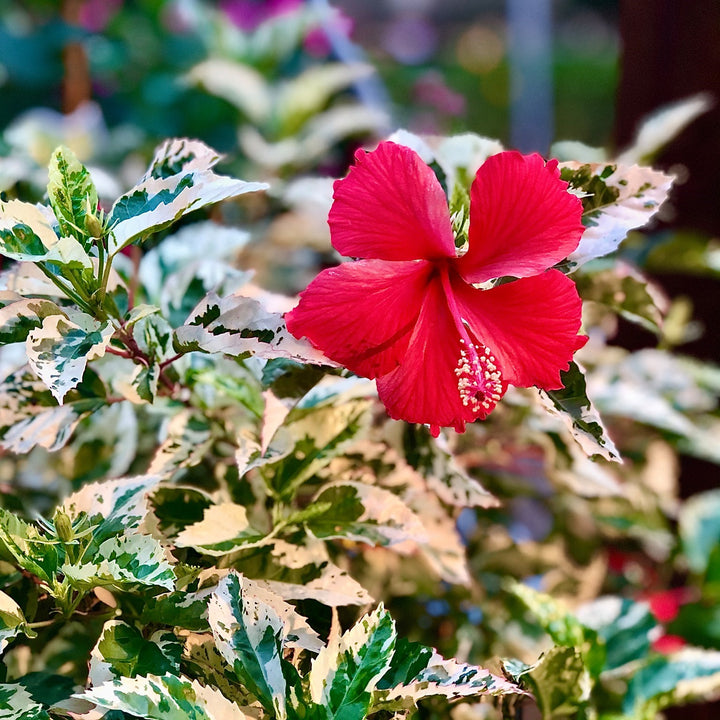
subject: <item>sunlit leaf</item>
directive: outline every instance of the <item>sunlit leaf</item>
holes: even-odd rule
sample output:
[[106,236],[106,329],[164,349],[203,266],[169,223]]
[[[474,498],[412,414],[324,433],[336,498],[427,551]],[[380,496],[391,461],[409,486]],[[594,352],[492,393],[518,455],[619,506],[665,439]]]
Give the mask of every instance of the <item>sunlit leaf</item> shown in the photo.
[[35,702],[32,697],[22,685],[9,683],[5,684],[0,684],[0,716],[5,720],[50,720],[50,716],[40,703]]
[[233,703],[221,695],[219,691],[202,685],[196,681],[170,674],[161,676],[153,675],[114,679],[75,696],[91,702],[103,709],[119,711],[148,720],[241,720],[246,720],[247,716]]
[[652,169],[635,165],[625,166],[608,163],[582,164],[575,162],[567,162],[561,164],[561,177],[569,182],[571,190],[583,194],[583,221],[585,229],[578,248],[568,257],[568,269],[572,270],[595,258],[604,256],[616,250],[629,231],[646,225],[658,211],[670,192],[673,177]]
[[91,686],[96,686],[116,678],[141,676],[151,674],[177,673],[180,668],[180,659],[182,652],[182,644],[171,631],[158,631],[147,640],[138,629],[120,620],[109,620],[105,624],[90,657],[89,675],[88,679]]
[[373,613],[364,616],[351,628],[342,635],[333,639],[320,652],[313,662],[308,678],[310,697],[317,706],[317,716],[331,720],[363,720],[370,705],[373,691],[389,667],[396,640],[395,623],[381,604]]
[[548,410],[561,418],[581,447],[589,456],[598,455],[610,461],[621,462],[619,453],[603,424],[599,414],[587,394],[585,376],[577,363],[571,362],[568,371],[561,371],[563,386],[560,390],[539,391],[540,399]]
[[64,315],[49,315],[43,319],[41,327],[32,329],[28,335],[26,344],[29,363],[33,370],[43,381],[61,405],[66,394],[80,383],[88,361],[103,356],[115,329],[110,322],[100,323],[89,317],[83,318],[77,317],[78,322],[74,322]]
[[208,616],[218,650],[233,669],[239,680],[253,693],[266,709],[282,720],[287,717],[286,702],[286,683],[282,666],[284,623],[275,610],[257,597],[245,595],[243,577],[232,573],[222,580],[209,602]]
[[524,693],[517,685],[493,674],[484,668],[443,658],[435,649],[399,638],[389,668],[377,685],[376,701],[394,706],[415,706],[420,699],[433,696],[441,696],[449,700],[466,697],[489,695],[489,696]]
[[26,621],[21,608],[11,597],[0,590],[0,654],[4,651],[10,641],[15,637],[22,632],[26,632],[32,636],[34,631],[26,628]]
[[244,545],[256,542],[262,538],[263,534],[251,527],[248,520],[245,507],[232,503],[221,503],[210,507],[205,510],[203,520],[188,526],[175,538],[175,544],[179,547],[192,547],[204,554],[215,556],[222,556]]
[[89,173],[72,151],[65,147],[58,147],[51,157],[49,169],[48,197],[58,221],[61,235],[79,237],[86,251],[91,247],[94,233],[93,220],[98,223],[94,214],[98,207],[98,195]]
[[168,226],[188,212],[231,197],[268,188],[265,183],[247,182],[216,174],[211,169],[219,159],[217,153],[199,141],[189,140],[169,140],[158,149],[149,169],[141,182],[116,201],[108,218],[111,229],[110,238],[110,252],[114,254],[130,243]]
[[265,359],[282,358],[326,365],[335,365],[318,350],[312,347],[308,341],[298,340],[290,334],[281,315],[267,310],[258,300],[249,297],[233,296],[222,298],[210,292],[193,311],[185,324],[176,330],[176,342],[183,351],[200,350],[212,353],[224,353],[235,356],[252,354]]

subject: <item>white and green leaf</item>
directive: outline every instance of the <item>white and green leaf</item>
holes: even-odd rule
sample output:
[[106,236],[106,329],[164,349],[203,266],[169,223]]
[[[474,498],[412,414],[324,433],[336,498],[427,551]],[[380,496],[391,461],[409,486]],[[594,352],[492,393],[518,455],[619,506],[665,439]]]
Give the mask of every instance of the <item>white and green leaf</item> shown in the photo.
[[113,710],[149,720],[245,720],[248,716],[236,705],[222,695],[218,690],[201,685],[198,681],[171,674],[160,675],[149,675],[130,678],[124,677],[111,680],[74,696],[93,703],[98,707],[106,711]]
[[96,229],[93,225],[93,219],[98,222],[95,215],[98,205],[98,194],[88,171],[70,149],[61,146],[55,150],[51,158],[49,168],[49,181],[47,189],[50,204],[58,221],[61,236],[81,238],[83,250],[89,250]]
[[184,325],[176,329],[176,343],[182,351],[199,350],[211,353],[223,353],[234,356],[254,355],[263,359],[284,358],[317,364],[335,366],[332,362],[305,340],[298,340],[290,334],[280,313],[268,311],[258,299],[234,295],[222,298],[211,292],[197,305]]
[[389,546],[409,540],[420,543],[427,541],[427,532],[420,519],[398,496],[389,491],[374,485],[349,481],[342,481],[327,486],[318,493],[314,502],[326,504],[328,509],[307,521],[307,526],[316,537],[327,539],[332,538],[340,538],[372,545]]
[[248,182],[216,174],[211,169],[219,159],[218,154],[199,141],[185,140],[169,140],[159,148],[148,171],[141,182],[116,201],[109,215],[110,233],[110,253],[114,254],[132,242],[167,227],[189,212],[231,197],[266,189],[266,183]]
[[208,618],[218,650],[228,663],[237,677],[255,696],[267,711],[274,714],[281,720],[287,718],[286,697],[286,682],[282,667],[284,623],[274,608],[261,600],[245,592],[244,577],[232,571],[219,584],[208,603]]
[[614,252],[630,231],[645,226],[656,214],[668,196],[674,177],[658,171],[637,165],[625,166],[608,163],[583,164],[575,162],[561,163],[561,177],[569,183],[569,190],[580,195],[583,202],[583,222],[585,229],[577,249],[568,257],[567,269],[572,270],[591,260]]
[[245,506],[228,502],[210,506],[204,512],[203,519],[186,527],[174,540],[176,547],[191,547],[203,554],[213,556],[221,556],[234,551],[244,546],[256,543],[263,538],[263,534],[250,526]]
[[21,607],[8,595],[4,592],[0,590],[0,654],[4,651],[10,641],[20,633],[24,633],[32,637],[35,633],[29,628],[27,628],[26,621]]
[[587,394],[585,375],[577,363],[571,362],[568,371],[561,371],[562,389],[549,391],[539,390],[539,397],[544,407],[552,414],[560,418],[583,450],[589,456],[598,455],[604,459],[616,462],[622,462],[619,452],[608,433],[597,410]]
[[4,720],[50,720],[50,716],[41,704],[35,701],[28,691],[22,685],[15,683],[4,683],[0,685],[0,717]]
[[395,624],[388,612],[381,605],[372,613],[364,616],[351,628],[340,636],[333,638],[314,660],[307,680],[311,699],[316,706],[316,716],[330,720],[363,720],[366,716],[372,700],[372,694],[380,680],[389,668],[396,640]]
[[99,544],[96,552],[91,559],[83,559],[77,562],[66,562],[60,569],[72,587],[83,590],[98,586],[110,586],[125,590],[137,590],[143,588],[162,588],[169,591],[174,589],[175,575],[162,547],[156,539],[146,535],[131,534],[111,537]]
[[63,314],[46,316],[43,320],[41,326],[33,329],[29,332],[26,343],[29,364],[33,370],[46,385],[60,405],[67,392],[76,387],[81,381],[88,361],[103,356],[115,329],[110,322],[100,323],[87,316],[81,318],[78,312],[75,322]]

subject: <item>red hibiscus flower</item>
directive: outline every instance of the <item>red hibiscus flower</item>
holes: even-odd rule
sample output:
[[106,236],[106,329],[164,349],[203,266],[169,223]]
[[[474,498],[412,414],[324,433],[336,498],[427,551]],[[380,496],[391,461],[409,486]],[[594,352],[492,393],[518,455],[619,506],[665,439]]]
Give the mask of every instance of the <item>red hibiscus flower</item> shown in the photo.
[[[298,338],[306,336],[314,346],[358,375],[377,379],[378,394],[392,418],[427,424],[435,436],[444,425],[463,433],[466,423],[487,417],[510,384],[555,389],[562,387],[560,373],[587,339],[578,335],[582,305],[573,282],[557,270],[547,269],[576,249],[583,231],[580,200],[567,192],[567,184],[560,179],[556,161],[545,162],[540,156],[507,151],[490,157],[478,170],[470,191],[470,219],[467,251],[458,255],[446,195],[433,172],[412,149],[385,141],[374,152],[357,151],[356,164],[345,179],[336,181],[329,221],[333,246],[343,255],[359,259],[321,272],[302,294],[298,306],[286,315],[287,327]],[[505,275],[520,278],[485,290],[474,286]]]

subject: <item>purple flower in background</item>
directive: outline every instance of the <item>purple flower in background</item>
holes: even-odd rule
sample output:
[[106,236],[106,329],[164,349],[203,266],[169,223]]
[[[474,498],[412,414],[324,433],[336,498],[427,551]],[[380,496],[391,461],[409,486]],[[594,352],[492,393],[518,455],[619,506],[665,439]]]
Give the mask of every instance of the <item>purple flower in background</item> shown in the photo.
[[81,26],[92,32],[98,32],[104,29],[123,4],[123,0],[86,0],[81,7],[78,20]]
[[249,32],[254,30],[265,21],[280,15],[294,11],[303,5],[303,0],[220,0],[219,7],[234,24],[244,31]]

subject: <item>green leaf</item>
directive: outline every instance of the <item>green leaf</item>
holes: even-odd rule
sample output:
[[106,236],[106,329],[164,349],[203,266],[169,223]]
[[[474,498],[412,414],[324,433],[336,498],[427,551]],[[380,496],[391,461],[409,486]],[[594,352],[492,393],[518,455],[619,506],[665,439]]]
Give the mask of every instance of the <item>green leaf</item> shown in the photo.
[[675,705],[680,705],[715,695],[720,689],[720,652],[695,649],[687,649],[668,657],[656,658],[645,665],[630,679],[623,702],[623,712],[635,720],[653,720],[661,709]]
[[239,707],[227,699],[218,691],[210,687],[205,687],[196,681],[166,673],[162,676],[152,675],[115,679],[74,696],[92,702],[100,708],[119,711],[147,720],[246,720],[247,716],[241,711]]
[[27,523],[3,508],[0,508],[0,547],[4,547],[20,567],[33,574],[46,583],[50,583],[57,569],[59,561],[57,548],[53,545],[47,543],[34,526]]
[[98,195],[89,173],[72,151],[65,147],[58,147],[51,157],[49,168],[49,182],[47,188],[50,204],[57,218],[61,235],[78,237],[87,252],[92,245],[94,232],[88,227],[88,216],[94,217],[98,206]]
[[308,678],[311,701],[318,707],[315,714],[328,720],[364,720],[370,705],[373,691],[389,667],[396,640],[395,624],[389,614],[381,605],[372,613],[364,616],[350,629],[323,648],[313,662]]
[[623,166],[606,163],[586,164],[567,162],[560,165],[562,179],[569,182],[570,189],[582,194],[584,232],[577,249],[569,256],[567,269],[572,270],[595,258],[601,257],[615,251],[630,230],[644,226],[652,219],[668,196],[674,178],[659,171],[635,165]]
[[153,674],[174,674],[180,671],[180,660],[182,653],[182,644],[171,631],[158,631],[147,640],[137,628],[119,620],[108,620],[90,656],[89,681],[91,685],[96,686],[114,678],[131,677]]
[[286,682],[282,667],[284,622],[271,606],[257,598],[246,594],[243,577],[231,571],[219,584],[208,605],[208,617],[218,650],[233,669],[237,677],[255,696],[269,713],[273,713],[281,720],[287,718],[286,699]]
[[607,460],[622,462],[616,447],[608,435],[599,414],[591,401],[587,396],[585,375],[576,362],[571,362],[568,371],[561,371],[562,389],[549,391],[539,390],[542,402],[549,411],[561,418],[579,444],[588,456],[599,455]]
[[42,705],[34,701],[32,697],[22,685],[18,684],[0,684],[0,716],[5,720],[50,720],[50,717]]
[[331,538],[341,538],[373,545],[387,546],[411,540],[423,543],[427,538],[427,532],[417,515],[398,497],[389,491],[374,485],[356,482],[343,481],[331,485],[320,491],[314,501],[330,507],[326,512],[317,514],[306,522],[315,537],[326,539]]
[[109,250],[112,255],[134,241],[169,226],[186,213],[225,199],[246,193],[267,189],[266,183],[247,182],[215,174],[211,169],[219,159],[219,155],[198,140],[167,140],[158,150],[149,169],[141,182],[116,201],[110,213],[108,222],[111,228]]
[[[578,619],[585,627],[596,631],[599,639],[605,645],[603,671],[614,670],[632,662],[646,659],[651,647],[651,639],[658,626],[648,604],[614,596],[605,596],[581,607],[577,614]],[[588,667],[592,674],[594,668]]]
[[684,555],[691,570],[696,573],[702,573],[707,570],[711,554],[720,543],[720,490],[716,489],[694,495],[681,506],[679,517],[679,531]]
[[566,717],[571,718],[578,718],[578,711],[586,706],[589,698],[590,682],[580,652],[573,647],[555,647],[542,655],[538,662],[531,666],[525,666],[521,663],[505,663],[506,669],[510,671],[517,681],[520,681],[532,691],[543,718],[547,720]]
[[60,405],[67,393],[81,382],[88,360],[103,356],[115,329],[110,322],[100,323],[87,316],[77,314],[76,318],[79,322],[74,322],[64,315],[51,315],[44,318],[41,327],[33,329],[28,335],[26,344],[29,364],[33,370],[47,386]]
[[336,365],[311,345],[308,341],[298,340],[290,334],[280,313],[269,312],[257,299],[236,295],[220,298],[212,291],[195,308],[186,322],[175,331],[177,348],[182,351],[199,350],[211,353],[223,353],[234,356],[254,355],[266,359],[282,358],[323,365]]

